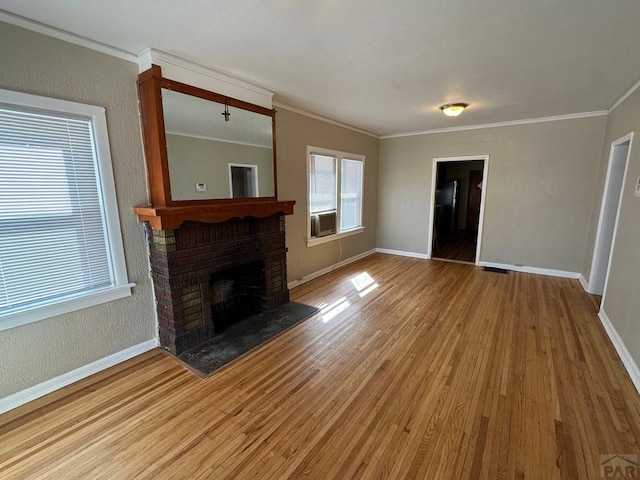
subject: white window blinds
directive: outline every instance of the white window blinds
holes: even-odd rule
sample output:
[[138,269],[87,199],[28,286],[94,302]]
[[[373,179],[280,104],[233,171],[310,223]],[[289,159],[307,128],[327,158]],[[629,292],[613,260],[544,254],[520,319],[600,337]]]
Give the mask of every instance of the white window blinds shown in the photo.
[[313,214],[324,212],[333,211],[337,210],[337,194],[336,190],[337,174],[337,157],[311,153],[310,158],[310,213]]
[[71,298],[114,285],[102,199],[94,136],[90,119],[35,113],[26,109],[5,108],[0,105],[0,315],[40,306],[49,302]]
[[363,161],[344,158],[342,159],[341,182],[341,231],[353,229],[362,226],[362,198],[363,176]]

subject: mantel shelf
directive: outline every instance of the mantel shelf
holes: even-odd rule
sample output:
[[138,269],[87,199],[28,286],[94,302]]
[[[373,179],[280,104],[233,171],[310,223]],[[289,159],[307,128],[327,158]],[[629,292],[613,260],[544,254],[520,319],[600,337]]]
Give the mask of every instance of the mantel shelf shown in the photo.
[[287,215],[293,214],[294,201],[272,201],[268,202],[255,202],[189,206],[161,207],[134,207],[133,210],[140,222],[148,222],[153,230],[172,230],[178,228],[184,221],[194,221],[206,223],[220,223],[234,218],[257,217],[264,218],[279,213]]

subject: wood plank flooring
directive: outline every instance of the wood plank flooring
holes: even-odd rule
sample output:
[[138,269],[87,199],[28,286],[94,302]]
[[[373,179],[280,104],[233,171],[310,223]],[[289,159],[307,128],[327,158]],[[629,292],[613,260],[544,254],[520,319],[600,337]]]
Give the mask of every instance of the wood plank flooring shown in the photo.
[[597,319],[595,304],[576,281],[517,273],[506,275],[484,272],[474,266],[376,254],[292,290],[292,299],[321,307],[322,312],[207,379],[201,379],[157,349],[20,408],[0,416],[0,479],[501,479],[600,479],[600,454],[640,454],[640,400]]
[[459,230],[447,236],[442,236],[439,240],[439,248],[434,250],[433,257],[435,258],[452,260],[473,263],[475,263],[475,259],[477,242],[477,231],[463,230]]

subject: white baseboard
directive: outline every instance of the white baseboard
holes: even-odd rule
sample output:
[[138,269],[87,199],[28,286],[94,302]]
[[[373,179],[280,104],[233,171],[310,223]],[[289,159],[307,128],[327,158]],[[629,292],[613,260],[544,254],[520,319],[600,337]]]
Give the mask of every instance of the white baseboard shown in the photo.
[[590,293],[589,291],[589,287],[588,283],[582,274],[580,274],[579,279],[578,277],[580,283],[583,288],[585,292]]
[[601,309],[598,314],[602,324],[617,352],[631,379],[638,393],[640,393],[640,370],[637,364],[626,347],[622,339],[619,335],[606,313]]
[[[582,277],[580,273],[558,270],[541,268],[537,267],[522,266],[480,261],[477,265],[504,269],[514,271],[557,277],[576,279],[580,279]],[[382,253],[410,257],[424,259],[431,259],[427,254],[395,250],[390,249],[376,248],[377,253]],[[584,288],[586,282],[583,285]]]
[[41,383],[34,386],[0,399],[0,414],[6,412],[87,377],[155,348],[159,345],[158,339],[151,339],[118,352]]
[[287,283],[287,287],[291,289],[330,272],[336,269],[349,264],[366,257],[376,253],[376,249],[372,249],[367,251],[334,264],[315,272],[293,281]]
[[426,254],[414,252],[403,251],[388,249],[380,248],[376,248],[376,252],[381,253],[402,256],[415,258],[426,259],[431,258]]
[[476,265],[481,266],[491,267],[514,271],[549,276],[566,278],[575,279],[579,279],[581,275],[579,273],[567,271],[525,266],[518,266],[514,265],[480,261]]

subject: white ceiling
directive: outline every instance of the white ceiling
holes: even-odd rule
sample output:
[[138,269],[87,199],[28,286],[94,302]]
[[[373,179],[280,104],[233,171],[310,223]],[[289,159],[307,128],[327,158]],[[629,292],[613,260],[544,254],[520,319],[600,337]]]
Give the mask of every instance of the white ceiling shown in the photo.
[[[275,100],[381,135],[606,110],[640,78],[640,0],[359,0],[249,0],[241,1],[201,0],[162,1],[152,0],[0,0],[1,9],[137,55],[149,47],[157,49],[258,84],[275,92]],[[464,101],[471,105],[459,118],[447,118],[437,109],[442,103]]]

